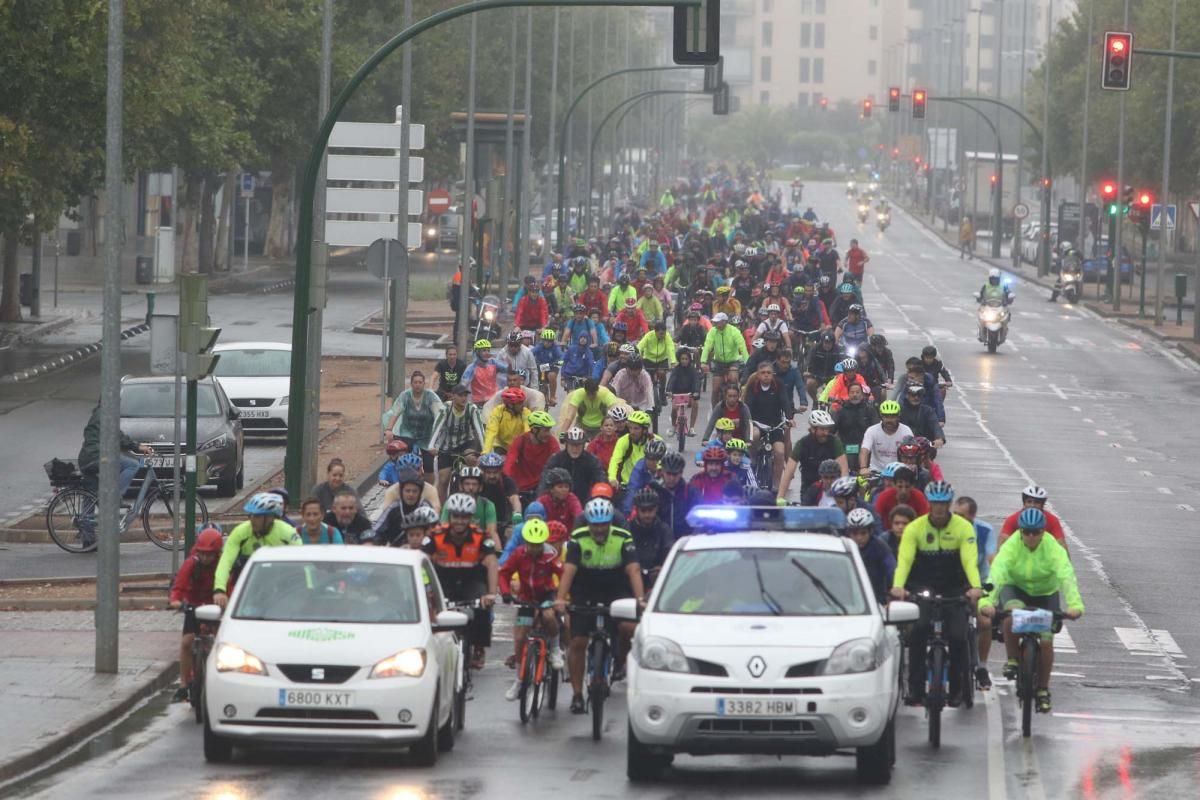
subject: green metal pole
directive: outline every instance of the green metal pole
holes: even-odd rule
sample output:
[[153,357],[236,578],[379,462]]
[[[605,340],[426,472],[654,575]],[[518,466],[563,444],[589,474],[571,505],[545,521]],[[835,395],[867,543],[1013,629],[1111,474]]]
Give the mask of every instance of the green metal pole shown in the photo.
[[568,108],[563,118],[559,139],[558,166],[559,164],[557,200],[556,207],[558,211],[557,232],[558,242],[564,253],[568,252],[565,245],[566,234],[565,215],[566,197],[566,167],[567,133],[573,113],[585,96],[595,87],[608,79],[628,73],[670,71],[693,69],[698,67],[683,65],[634,67],[617,70],[601,76],[584,87],[577,95]]
[[[309,305],[313,245],[314,205],[317,177],[327,144],[337,118],[361,85],[389,55],[406,43],[427,31],[453,19],[486,10],[515,7],[684,7],[699,8],[701,0],[480,0],[438,12],[403,30],[384,44],[364,62],[335,97],[314,138],[300,184],[300,202],[296,257],[297,264],[293,314],[292,369],[289,397],[305,398],[309,378],[303,367],[307,358],[310,316],[314,310]],[[301,405],[293,409],[289,424],[285,465],[286,485],[292,496],[301,497],[303,468],[301,448],[304,413]]]
[[[186,445],[185,458],[188,465],[186,481],[184,543],[182,553],[190,553],[196,536],[195,525],[196,510],[197,474],[196,456],[197,446],[197,381],[189,377],[186,384]],[[177,508],[172,510],[173,514],[179,513]]]

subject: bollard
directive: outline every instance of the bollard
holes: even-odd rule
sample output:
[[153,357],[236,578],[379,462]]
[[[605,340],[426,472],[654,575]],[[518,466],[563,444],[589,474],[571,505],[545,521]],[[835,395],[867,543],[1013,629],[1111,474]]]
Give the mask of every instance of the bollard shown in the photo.
[[153,290],[146,292],[146,314],[145,321],[148,326],[154,313],[156,294]]
[[1177,324],[1182,326],[1182,303],[1187,290],[1187,275],[1184,273],[1176,273],[1174,277],[1175,292],[1177,300]]

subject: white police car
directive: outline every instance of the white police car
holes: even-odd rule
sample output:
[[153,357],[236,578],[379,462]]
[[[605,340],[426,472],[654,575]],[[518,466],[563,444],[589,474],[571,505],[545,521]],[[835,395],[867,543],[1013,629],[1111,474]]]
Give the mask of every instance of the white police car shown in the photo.
[[[627,775],[633,781],[650,779],[670,763],[675,753],[714,754],[829,755],[853,748],[861,781],[886,784],[895,758],[894,718],[898,705],[899,640],[893,624],[916,620],[919,609],[909,602],[880,607],[872,596],[870,580],[853,541],[832,534],[845,525],[840,509],[719,507],[697,507],[688,516],[693,529],[715,531],[684,537],[673,547],[639,623],[627,669],[628,713]],[[614,619],[636,618],[635,600],[619,600],[611,606]]]
[[206,668],[203,696],[205,758],[210,761],[228,761],[235,745],[271,744],[322,748],[408,748],[415,763],[431,766],[455,741],[454,695],[460,678],[459,649],[453,630],[465,626],[468,618],[462,612],[443,610],[443,596],[434,570],[424,553],[405,549],[326,546],[261,548],[250,558],[237,583],[223,619],[218,606],[201,606],[196,613],[200,620],[221,621]]

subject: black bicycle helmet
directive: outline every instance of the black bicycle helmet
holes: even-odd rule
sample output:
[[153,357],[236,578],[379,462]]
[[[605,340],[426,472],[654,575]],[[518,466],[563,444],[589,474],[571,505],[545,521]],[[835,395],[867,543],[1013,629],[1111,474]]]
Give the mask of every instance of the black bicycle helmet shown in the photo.
[[664,457],[667,451],[666,443],[660,439],[652,439],[644,445],[644,456],[653,459],[660,459]]
[[645,487],[635,493],[633,497],[633,506],[640,508],[658,508],[660,504],[660,499],[658,494],[653,488]]
[[545,475],[545,485],[549,487],[564,483],[571,484],[571,475],[567,470],[559,468],[554,468],[547,471]]
[[684,457],[677,452],[672,451],[663,456],[661,462],[661,466],[664,472],[678,474],[683,473],[686,463]]

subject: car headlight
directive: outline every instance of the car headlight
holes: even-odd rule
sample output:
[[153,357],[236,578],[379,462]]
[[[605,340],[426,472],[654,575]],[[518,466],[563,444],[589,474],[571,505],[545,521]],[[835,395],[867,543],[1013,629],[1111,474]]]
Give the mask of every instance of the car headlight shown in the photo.
[[652,636],[635,638],[633,654],[637,663],[645,669],[660,671],[665,671],[687,673],[692,671],[689,662],[678,644],[664,637]]
[[216,667],[219,672],[235,672],[256,675],[267,675],[267,669],[259,658],[235,645],[226,643],[221,643],[216,652]]
[[223,433],[205,442],[198,447],[198,452],[204,452],[222,448],[230,445],[230,438],[227,434]]
[[372,669],[369,678],[420,677],[424,671],[427,659],[425,648],[411,648],[395,654],[378,662]]
[[281,406],[287,406],[289,403],[289,396],[285,395],[280,399],[279,404]]
[[431,227],[426,230],[426,235],[431,237],[437,235],[437,229],[432,227]]
[[867,672],[876,669],[881,661],[878,644],[872,638],[860,638],[847,641],[836,647],[830,657],[826,660],[822,673],[826,675],[838,675]]

